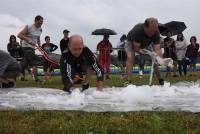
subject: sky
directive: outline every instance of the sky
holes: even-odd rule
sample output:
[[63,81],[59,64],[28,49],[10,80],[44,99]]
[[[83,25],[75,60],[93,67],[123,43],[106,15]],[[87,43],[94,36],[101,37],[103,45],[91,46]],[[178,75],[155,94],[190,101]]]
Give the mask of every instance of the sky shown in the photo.
[[[11,34],[17,35],[20,30],[26,25],[30,25],[33,24],[34,18],[37,15],[42,15],[44,18],[44,23],[42,27],[43,31],[41,38],[41,42],[44,42],[44,37],[48,34],[51,38],[51,42],[59,46],[59,42],[63,37],[62,31],[65,29],[71,30],[70,35],[79,34],[83,37],[85,45],[89,47],[91,50],[95,51],[97,43],[102,40],[102,36],[97,36],[91,35],[91,32],[99,28],[109,28],[115,30],[118,34],[110,37],[110,41],[115,48],[122,34],[126,34],[133,28],[135,24],[143,22],[148,17],[153,17],[157,18],[160,23],[165,23],[173,20],[186,22],[187,28],[184,32],[185,36],[189,43],[189,38],[193,35],[197,36],[197,39],[200,38],[200,31],[199,27],[200,23],[200,18],[198,14],[200,11],[200,0],[170,0],[166,1],[156,0],[91,0],[0,0],[0,19],[1,17],[0,26],[0,49],[6,50],[8,41]],[[55,52],[60,54],[60,48]]]

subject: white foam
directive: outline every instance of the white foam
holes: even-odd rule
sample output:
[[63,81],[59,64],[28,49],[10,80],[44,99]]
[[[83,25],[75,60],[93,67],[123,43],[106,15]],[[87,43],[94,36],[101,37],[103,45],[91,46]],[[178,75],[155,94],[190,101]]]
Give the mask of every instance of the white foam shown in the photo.
[[154,110],[161,110],[165,111],[170,110],[185,111],[200,112],[200,88],[199,83],[179,83],[175,85],[170,85],[169,83],[165,83],[164,87],[158,86],[146,86],[148,85],[140,86],[130,85],[124,88],[119,88],[115,87],[109,88],[105,88],[103,92],[96,91],[96,88],[91,88],[82,94],[79,89],[75,89],[70,95],[60,90],[51,89],[45,88],[26,88],[6,89],[0,90],[0,110],[9,108],[20,109],[37,109],[44,110],[42,109],[55,110],[73,110],[96,111],[96,112],[103,111],[123,111]]

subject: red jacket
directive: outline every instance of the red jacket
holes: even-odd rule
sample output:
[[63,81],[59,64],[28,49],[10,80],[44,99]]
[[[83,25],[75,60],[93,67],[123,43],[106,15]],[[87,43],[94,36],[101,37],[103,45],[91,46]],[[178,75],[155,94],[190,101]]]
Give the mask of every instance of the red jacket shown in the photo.
[[102,59],[109,59],[110,58],[110,54],[112,51],[112,44],[108,41],[102,41],[98,43],[97,47],[97,51],[99,51],[99,58]]

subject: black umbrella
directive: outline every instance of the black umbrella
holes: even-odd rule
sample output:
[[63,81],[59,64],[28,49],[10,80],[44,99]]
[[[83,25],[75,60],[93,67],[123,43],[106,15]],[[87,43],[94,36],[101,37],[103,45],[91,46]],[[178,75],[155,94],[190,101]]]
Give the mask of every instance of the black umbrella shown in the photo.
[[116,35],[117,34],[114,30],[103,28],[101,29],[97,29],[91,33],[93,34],[91,35]]
[[170,22],[169,22],[165,24],[164,23],[164,27],[167,29],[164,29],[160,30],[161,35],[166,36],[167,36],[167,33],[170,32],[172,36],[177,35],[179,33],[181,33],[187,28],[184,22],[172,21]]
[[159,30],[161,34],[165,31],[167,31],[167,29],[164,24],[159,23],[159,27],[158,25],[159,29]]

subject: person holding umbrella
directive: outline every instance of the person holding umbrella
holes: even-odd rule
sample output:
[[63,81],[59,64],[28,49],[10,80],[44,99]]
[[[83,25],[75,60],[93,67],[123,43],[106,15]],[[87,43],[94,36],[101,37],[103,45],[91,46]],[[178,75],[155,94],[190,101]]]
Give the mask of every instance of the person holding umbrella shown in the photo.
[[[132,30],[128,33],[127,38],[126,50],[127,54],[127,72],[128,78],[126,84],[130,84],[131,82],[132,71],[133,61],[133,56],[135,52],[139,52],[140,54],[140,50],[146,48],[152,48],[152,49],[155,53],[155,58],[162,58],[162,54],[160,44],[160,35],[158,27],[159,26],[158,21],[156,18],[147,18],[144,23],[140,23],[136,25],[135,26]],[[159,69],[159,67],[157,64],[153,66],[160,85],[164,85],[164,81],[161,77]]]
[[104,72],[106,75],[106,79],[109,79],[110,67],[110,63],[111,57],[110,53],[112,52],[112,45],[109,40],[109,35],[104,35],[103,39],[102,41],[98,43],[97,48],[98,53],[99,51],[98,59],[101,66],[104,71]]
[[102,35],[104,36],[103,40],[99,43],[98,43],[97,47],[97,51],[99,51],[99,55],[98,59],[101,66],[106,74],[106,78],[109,79],[110,67],[110,63],[111,57],[110,53],[112,52],[112,45],[109,40],[109,35],[115,35],[117,34],[114,30],[103,28],[99,29],[97,29],[91,33],[93,34],[91,35]]

